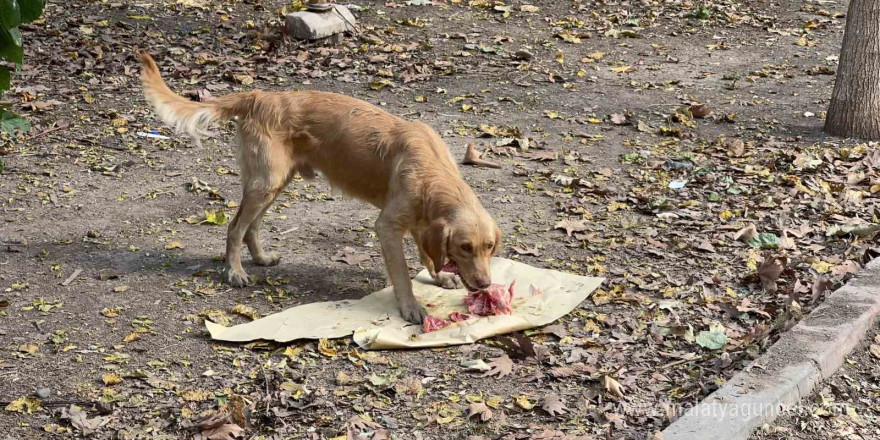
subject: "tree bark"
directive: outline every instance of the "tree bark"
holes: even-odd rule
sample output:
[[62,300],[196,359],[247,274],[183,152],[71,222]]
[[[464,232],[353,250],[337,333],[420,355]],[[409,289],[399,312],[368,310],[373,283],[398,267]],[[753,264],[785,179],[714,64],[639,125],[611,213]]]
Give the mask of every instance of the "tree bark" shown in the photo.
[[880,0],[852,0],[849,5],[844,36],[834,88],[826,117],[824,129],[826,133],[837,136],[873,140],[880,139]]

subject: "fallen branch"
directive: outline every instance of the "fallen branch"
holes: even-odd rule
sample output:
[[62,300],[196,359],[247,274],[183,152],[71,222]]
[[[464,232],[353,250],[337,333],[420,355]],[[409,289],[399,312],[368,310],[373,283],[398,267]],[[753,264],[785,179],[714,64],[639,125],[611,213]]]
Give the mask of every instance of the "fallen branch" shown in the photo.
[[467,146],[467,150],[462,163],[467,164],[492,168],[499,169],[503,167],[499,164],[482,159],[482,157],[485,153],[480,153],[476,150],[475,145],[472,143]]

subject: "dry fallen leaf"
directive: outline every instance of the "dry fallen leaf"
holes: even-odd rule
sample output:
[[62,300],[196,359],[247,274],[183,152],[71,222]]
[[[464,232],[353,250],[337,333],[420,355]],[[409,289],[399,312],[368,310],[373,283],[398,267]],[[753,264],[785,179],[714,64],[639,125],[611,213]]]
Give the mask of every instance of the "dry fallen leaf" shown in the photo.
[[502,378],[512,373],[513,363],[509,356],[505,354],[499,357],[490,359],[489,365],[490,369],[483,374],[483,377],[490,376],[495,376],[498,378]]
[[232,440],[244,437],[244,429],[237,425],[229,422],[228,415],[218,414],[207,418],[200,422],[199,426],[202,431],[194,436],[194,440]]
[[356,265],[366,261],[371,258],[369,254],[359,252],[354,249],[350,247],[345,247],[344,249],[339,251],[331,257],[331,261],[344,262],[350,265]]
[[536,245],[529,248],[530,247],[515,246],[511,248],[519,255],[529,255],[533,256],[538,257],[542,254]]
[[585,220],[578,220],[564,219],[554,224],[554,229],[564,229],[569,237],[572,236],[572,232],[582,232],[588,230],[587,221]]
[[566,413],[568,410],[564,403],[557,394],[551,394],[544,396],[541,408],[545,411],[551,416],[561,415]]
[[63,411],[62,418],[68,418],[72,426],[81,431],[83,435],[88,436],[97,431],[99,428],[107,423],[109,419],[108,417],[100,417],[88,418],[87,413],[81,409],[71,404],[71,406]]
[[766,291],[771,292],[776,291],[776,282],[784,269],[787,258],[783,257],[767,257],[758,268],[757,273],[758,277],[761,282],[762,286]]
[[613,378],[607,375],[603,377],[603,386],[606,391],[610,394],[614,396],[622,398],[624,395],[623,389],[621,384]]
[[706,106],[701,104],[690,105],[689,110],[691,114],[694,118],[700,119],[708,117],[713,111]]
[[493,415],[493,413],[489,407],[484,403],[480,402],[470,404],[468,414],[468,419],[478,416],[480,421],[485,422],[491,419]]
[[745,150],[745,144],[742,140],[738,139],[731,139],[725,142],[725,146],[729,156],[740,157],[744,154]]
[[751,239],[757,236],[758,234],[756,227],[753,223],[740,230],[735,234],[733,238],[744,243],[748,243]]

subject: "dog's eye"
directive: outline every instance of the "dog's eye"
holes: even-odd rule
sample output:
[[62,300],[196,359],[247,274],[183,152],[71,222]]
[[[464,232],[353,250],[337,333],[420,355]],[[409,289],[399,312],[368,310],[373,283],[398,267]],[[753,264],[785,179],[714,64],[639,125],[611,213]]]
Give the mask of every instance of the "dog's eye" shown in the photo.
[[461,246],[462,251],[469,253],[473,250],[471,245],[469,244],[465,244]]
[[486,247],[486,249],[491,251],[494,247],[494,244],[487,244]]

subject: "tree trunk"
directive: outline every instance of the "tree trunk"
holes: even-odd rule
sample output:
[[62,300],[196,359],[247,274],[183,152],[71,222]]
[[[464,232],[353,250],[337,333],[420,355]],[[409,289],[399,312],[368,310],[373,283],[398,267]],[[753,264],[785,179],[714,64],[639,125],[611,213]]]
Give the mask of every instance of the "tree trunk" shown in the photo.
[[848,8],[845,31],[834,88],[827,113],[824,129],[826,133],[837,136],[875,140],[880,138],[880,0],[852,0]]

